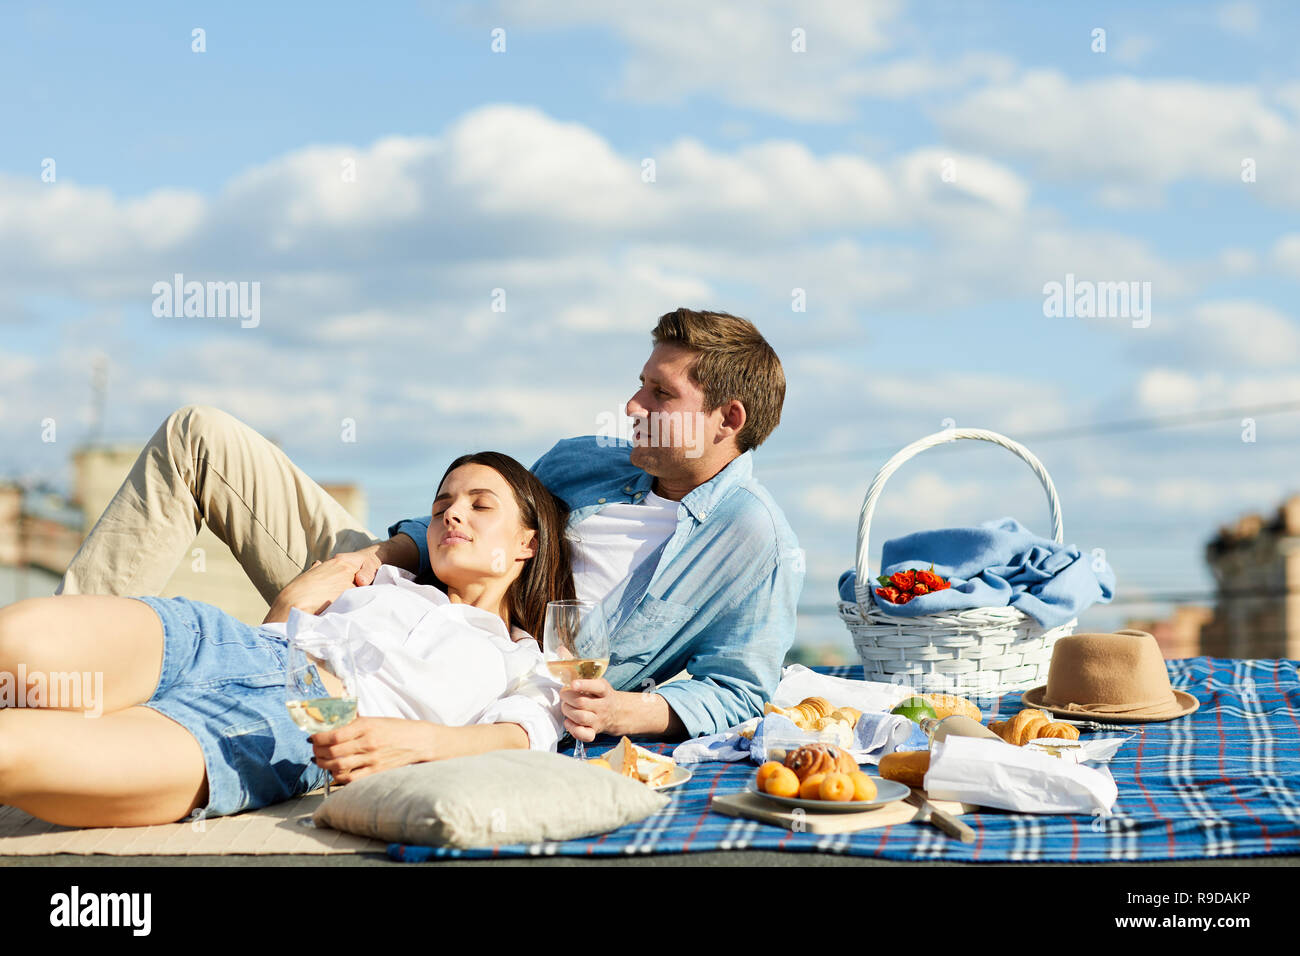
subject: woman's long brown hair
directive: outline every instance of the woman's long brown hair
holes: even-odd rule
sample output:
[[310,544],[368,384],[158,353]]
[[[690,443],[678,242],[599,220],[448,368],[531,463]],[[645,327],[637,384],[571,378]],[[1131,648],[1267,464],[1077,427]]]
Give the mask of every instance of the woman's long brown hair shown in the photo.
[[[507,611],[512,626],[521,628],[541,644],[547,602],[575,598],[570,547],[565,532],[569,510],[566,504],[551,492],[517,460],[499,452],[485,451],[459,457],[450,464],[438,484],[439,488],[453,470],[467,464],[479,464],[493,469],[510,485],[519,508],[521,525],[536,532],[535,554],[526,561],[520,575],[511,585],[506,595]],[[441,581],[436,583],[445,590]]]

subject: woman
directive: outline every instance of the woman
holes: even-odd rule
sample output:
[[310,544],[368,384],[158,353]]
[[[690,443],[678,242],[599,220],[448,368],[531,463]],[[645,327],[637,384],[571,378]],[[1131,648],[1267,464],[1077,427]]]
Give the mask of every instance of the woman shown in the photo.
[[[563,504],[520,464],[504,454],[485,452],[456,459],[441,480],[427,537],[437,588],[415,585],[408,574],[388,567],[374,585],[349,590],[325,609],[314,596],[324,579],[352,573],[332,560],[303,573],[281,592],[261,629],[245,625],[215,608],[190,600],[73,595],[27,600],[0,610],[0,675],[103,672],[102,717],[88,720],[88,710],[0,707],[0,800],[53,823],[71,826],[123,826],[176,822],[200,810],[208,816],[238,812],[289,798],[323,784],[327,770],[341,783],[385,768],[504,747],[553,749],[561,729],[557,682],[547,675],[537,643],[547,602],[574,597]],[[314,631],[349,631],[361,673],[356,721],[309,739],[289,719],[285,703],[285,637]],[[316,675],[332,690],[338,680],[323,664]],[[450,715],[455,726],[411,717]]]

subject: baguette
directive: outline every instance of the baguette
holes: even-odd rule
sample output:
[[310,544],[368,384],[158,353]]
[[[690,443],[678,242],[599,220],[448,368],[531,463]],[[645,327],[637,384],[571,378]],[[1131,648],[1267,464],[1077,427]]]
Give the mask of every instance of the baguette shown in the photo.
[[930,751],[906,751],[886,755],[881,758],[878,769],[882,778],[896,781],[915,788],[923,788],[924,778],[929,768],[930,758]]

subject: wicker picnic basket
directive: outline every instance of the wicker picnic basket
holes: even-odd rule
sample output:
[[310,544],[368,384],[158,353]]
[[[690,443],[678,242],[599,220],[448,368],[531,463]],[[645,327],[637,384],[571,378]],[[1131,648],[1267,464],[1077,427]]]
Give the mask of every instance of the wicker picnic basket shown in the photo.
[[968,439],[992,442],[1016,454],[1032,468],[1046,490],[1054,539],[1059,545],[1064,541],[1062,513],[1057,492],[1044,467],[1027,448],[1000,434],[985,429],[953,428],[930,435],[904,447],[884,464],[869,486],[859,518],[855,600],[838,602],[839,613],[852,635],[867,680],[907,684],[921,692],[990,697],[1045,684],[1055,640],[1073,632],[1077,619],[1049,630],[1011,606],[942,612],[907,619],[885,613],[876,604],[874,588],[878,585],[869,570],[869,532],[876,504],[886,482],[902,464],[926,449],[954,441]]

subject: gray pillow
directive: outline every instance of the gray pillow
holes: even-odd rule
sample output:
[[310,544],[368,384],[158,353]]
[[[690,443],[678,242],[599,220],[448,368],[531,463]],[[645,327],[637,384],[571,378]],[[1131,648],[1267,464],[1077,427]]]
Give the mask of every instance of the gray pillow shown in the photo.
[[390,842],[461,848],[575,839],[601,833],[644,818],[666,806],[669,799],[640,782],[556,753],[527,750],[505,751],[410,765],[369,775],[335,790],[312,815],[315,824]]

